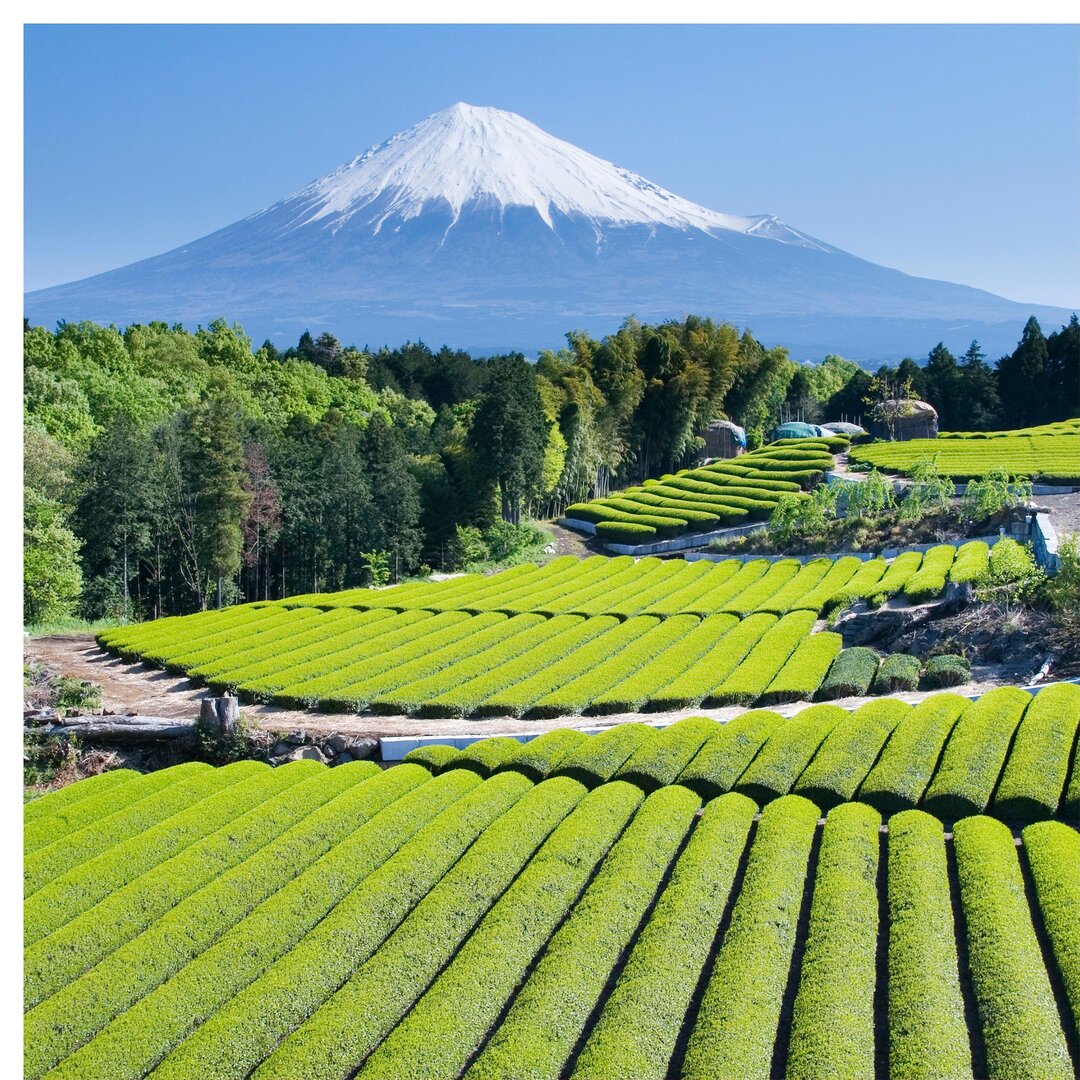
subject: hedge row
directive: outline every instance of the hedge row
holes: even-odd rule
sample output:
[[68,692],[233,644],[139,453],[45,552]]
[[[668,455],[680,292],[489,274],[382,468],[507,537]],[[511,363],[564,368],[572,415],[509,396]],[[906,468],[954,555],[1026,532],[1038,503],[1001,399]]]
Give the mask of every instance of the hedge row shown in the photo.
[[557,766],[555,775],[572,777],[592,788],[610,780],[624,763],[643,746],[656,738],[656,730],[645,725],[631,722],[614,726],[576,746]]
[[[48,865],[35,864],[36,881],[46,882],[24,904],[24,940],[28,946],[40,941],[108,895],[233,817],[238,807],[249,808],[268,796],[270,790],[264,785],[271,771],[268,765],[247,761],[218,770],[208,770],[173,786],[186,797],[175,799],[166,815],[152,805],[139,806],[147,825],[141,830],[136,819],[125,820],[124,839],[81,862],[77,849],[65,851],[49,848],[35,854],[51,854],[55,874]],[[293,770],[281,784],[301,779],[301,770]]]
[[750,1077],[769,1076],[807,873],[807,865],[819,815],[816,805],[797,796],[789,796],[770,805],[763,812],[731,919],[712,970],[688,1044],[682,1074],[688,1080],[721,1076]]
[[889,819],[887,892],[888,912],[888,1067],[890,1080],[970,1080],[973,1074],[963,997],[960,986],[958,954],[948,875],[943,825],[935,818],[918,810],[906,810]]
[[[657,892],[668,867],[689,830],[699,805],[697,797],[682,787],[667,787],[650,795],[614,847],[566,921],[547,944],[540,961],[514,999],[511,1008],[466,1076],[474,1080],[511,1074],[558,1080],[581,1036],[613,970]],[[393,1036],[379,1056],[386,1061],[382,1076],[395,1077],[394,1068],[403,1060],[416,1062],[412,1075],[423,1077],[449,1074],[448,1063],[437,1059],[435,1048],[451,1041],[432,1038],[440,1029],[413,1023],[411,1016],[403,1027],[415,1029],[412,1039]],[[489,949],[498,949],[500,940],[520,938],[534,918],[528,916],[524,927],[520,917],[500,926],[501,937],[490,937]],[[469,948],[474,969],[485,955],[478,942]],[[455,998],[449,995],[447,1015],[455,1015]],[[484,1014],[489,1024],[497,1016],[498,992],[495,1012]],[[458,986],[469,986],[472,972]]]
[[[538,672],[545,671],[553,664],[567,657],[617,625],[617,621],[611,617],[588,618],[572,617],[574,621],[560,624],[553,634],[529,651],[497,668],[481,672],[457,686],[430,699],[419,712],[425,716],[484,714],[486,707],[484,703],[503,692],[510,692],[516,684],[527,680]],[[491,711],[498,715],[498,706],[494,706]]]
[[878,606],[886,600],[904,590],[910,580],[918,570],[922,561],[922,553],[911,551],[901,553],[890,563],[882,576],[867,594],[871,606]]
[[787,722],[776,713],[766,710],[753,710],[744,713],[727,722],[709,738],[678,777],[678,782],[690,788],[706,799],[731,791],[766,741]]
[[580,732],[566,727],[547,732],[525,743],[519,744],[516,750],[505,758],[499,766],[499,771],[511,769],[521,772],[538,784],[552,774],[554,769],[589,737]]
[[923,679],[926,686],[933,689],[955,686],[969,682],[971,677],[971,670],[969,662],[961,655],[944,654],[931,657],[926,661]]
[[1005,761],[1013,735],[1025,710],[1032,701],[1030,694],[1017,688],[1005,687],[991,691],[964,709],[945,747],[941,762],[925,795],[924,808],[939,817],[950,819],[983,812],[987,806]]
[[460,751],[456,748],[448,745],[438,744],[428,744],[409,751],[402,759],[404,763],[416,764],[422,766],[434,775],[440,772],[459,757]]
[[550,620],[538,614],[513,615],[490,631],[487,639],[480,649],[440,667],[429,675],[399,680],[386,691],[373,698],[367,706],[374,713],[410,713],[418,711],[426,702],[447,692],[475,677],[531,651],[553,635],[573,626],[581,619],[566,616]]
[[[521,776],[499,777],[482,785],[474,773],[460,769],[426,783],[354,831],[155,990],[132,1005],[88,1043],[59,1066],[56,1077],[108,1076],[118,1078],[141,1078],[193,1032],[214,1031],[226,1002],[236,1016],[262,1018],[260,1002],[290,1001],[289,980],[279,978],[295,955],[311,963],[298,965],[300,980],[327,959],[320,955],[320,942],[371,953],[411,907],[437,882],[472,841],[532,786]],[[259,1032],[242,1027],[230,1029],[227,1022],[218,1029],[224,1042],[258,1040]]]
[[946,544],[935,547],[926,552],[918,569],[907,581],[904,590],[906,598],[912,603],[923,603],[938,599],[944,591],[947,577],[952,566],[957,550],[951,545]]
[[808,930],[793,1011],[786,1074],[791,1080],[829,1076],[871,1080],[875,1077],[874,1004],[876,984],[876,951],[878,931],[878,869],[880,814],[857,802],[835,807],[826,818],[814,880]]
[[[502,896],[511,907],[531,875],[522,872],[555,829],[582,801],[583,787],[564,778],[543,783],[527,794],[502,818],[488,827],[463,857],[417,905],[371,957],[322,1003],[311,997],[300,1023],[278,1029],[286,1036],[253,1072],[253,1077],[310,1080],[348,1075],[403,1018],[471,934],[469,951],[483,938],[493,948],[481,921]],[[640,800],[640,792],[607,790],[595,801],[619,804],[606,814],[596,805],[569,823],[564,833],[575,838],[588,865],[590,853],[598,862]],[[397,1068],[405,1070],[411,1054],[402,1055]],[[595,831],[582,834],[581,820],[588,821]],[[445,1045],[456,1048],[463,1032]],[[423,1073],[400,1071],[402,1077]],[[221,1070],[210,1075],[234,1075]],[[577,889],[567,888],[571,900]],[[438,1010],[438,995],[431,1003]],[[407,1037],[406,1024],[400,1036]]]
[[[131,781],[141,778],[141,774],[127,768],[120,768],[92,776],[34,798],[23,806],[24,838],[24,850],[32,850],[42,844],[38,841],[27,847],[33,832],[45,819],[55,818],[56,822],[50,829],[61,828],[65,834],[99,817],[103,807],[116,809],[140,797],[137,790],[121,793],[118,789]],[[104,796],[111,792],[111,796],[90,810],[85,809],[87,800]]]
[[1080,883],[1080,833],[1061,822],[1040,822],[1026,827],[1022,832],[1024,848],[1034,882],[1040,912],[1069,1005],[1075,1031],[1080,1034]]
[[520,750],[521,745],[517,740],[507,736],[497,736],[473,743],[460,751],[454,762],[454,767],[469,769],[487,779]]
[[915,691],[918,687],[920,678],[921,664],[918,657],[904,653],[896,653],[885,656],[877,670],[872,687],[873,694],[890,694],[903,691]]
[[733,793],[712,801],[705,809],[649,919],[635,945],[577,1061],[575,1074],[602,1080],[662,1080],[666,1077],[678,1035],[730,896],[739,862],[747,841],[756,806],[747,798]]
[[[462,900],[462,916],[467,918],[501,882],[508,882],[546,834],[580,799],[584,789],[572,783],[534,787],[522,775],[508,772],[483,783],[476,802],[469,796],[443,814],[371,874],[281,958],[224,1005],[162,1061],[154,1074],[162,1078],[199,1076],[211,1078],[243,1076],[310,1017],[375,956],[390,956],[381,946],[402,928],[441,910],[441,898],[459,890],[466,876],[474,883],[475,891]],[[437,928],[433,923],[428,956],[446,943],[435,935]]]
[[848,607],[861,600],[868,599],[875,591],[887,569],[887,565],[883,559],[874,559],[862,563],[846,584],[840,588],[825,601],[822,610],[824,614],[830,614],[838,610]]
[[837,706],[822,704],[809,707],[778,727],[739,779],[734,788],[762,805],[789,793],[831,731],[851,714]]
[[710,696],[740,664],[765,633],[778,622],[775,616],[760,614],[742,620],[722,638],[714,651],[692,666],[653,695],[651,707],[658,710],[683,708],[700,704]]
[[952,694],[938,694],[905,709],[878,759],[859,787],[857,798],[888,814],[917,807],[938,765],[944,745],[949,738],[958,719],[969,704],[968,700]]
[[949,580],[955,583],[964,583],[973,582],[982,577],[989,571],[989,547],[985,541],[971,541],[960,546],[957,551],[955,560],[949,572]]
[[760,640],[735,669],[720,685],[708,693],[704,700],[707,705],[741,704],[750,706],[760,698],[802,641],[807,637],[815,621],[815,615],[810,612],[798,611],[784,616],[762,635]]
[[843,650],[837,655],[819,689],[816,696],[820,701],[855,696],[866,696],[874,680],[879,666],[879,657],[875,650],[867,647],[854,647]]
[[730,630],[738,624],[737,617],[726,615],[713,615],[700,620],[695,616],[676,616],[664,620],[665,624],[674,624],[680,628],[672,643],[633,672],[593,699],[587,711],[596,714],[636,711],[650,704],[658,692],[705,658],[722,642]]
[[993,808],[995,815],[1011,819],[1036,820],[1055,816],[1067,777],[1071,754],[1080,724],[1080,685],[1062,683],[1042,689],[1031,701],[1024,712],[994,797]]
[[779,590],[793,579],[801,571],[801,564],[796,560],[782,560],[768,566],[765,573],[724,605],[721,611],[744,617],[761,609],[762,605]]
[[[134,774],[137,779],[121,786],[99,785],[91,788],[86,798],[26,824],[24,830],[24,880],[26,891],[32,891],[29,884],[51,860],[50,856],[59,856],[58,867],[69,866],[132,835],[152,823],[147,814],[168,815],[170,805],[178,809],[200,795],[192,793],[191,781],[203,776],[193,792],[202,791],[201,784],[209,782],[210,765],[198,762],[188,763],[145,775]],[[159,798],[166,804],[160,811],[157,806]],[[63,790],[78,790],[73,785]]]
[[813,698],[842,647],[843,639],[840,634],[827,632],[813,634],[801,641],[779,672],[768,685],[759,700],[763,705],[804,700]]
[[1011,830],[997,820],[976,816],[959,821],[954,828],[954,844],[961,899],[967,931],[968,959],[980,1020],[990,1077],[1068,1078],[1074,1073],[1050,982],[1032,922]]
[[[24,1073],[38,1078],[94,1035],[114,1017],[153,990],[319,858],[394,801],[426,781],[426,775],[416,767],[381,772],[372,762],[354,762],[333,770],[297,788],[291,823],[282,806],[265,824],[266,845],[182,901],[137,936],[117,948],[82,977],[71,982],[26,1014],[24,1036],[25,1056]],[[284,803],[288,793],[274,801]]]
[[883,747],[897,726],[910,712],[910,707],[896,700],[883,700],[868,703],[848,714],[833,727],[791,790],[810,799],[824,810],[851,799],[867,774],[869,763],[875,762]]
[[[827,565],[827,570],[818,583],[807,591],[793,597],[788,606],[788,610],[797,609],[821,612],[836,594],[846,588],[865,563],[854,556],[844,556],[835,560],[823,560]],[[769,610],[776,610],[774,597]],[[820,560],[814,560],[813,565]]]
[[693,717],[677,721],[648,740],[614,773],[614,778],[629,781],[648,792],[674,783],[709,738],[717,733],[719,725],[715,721],[702,717]]

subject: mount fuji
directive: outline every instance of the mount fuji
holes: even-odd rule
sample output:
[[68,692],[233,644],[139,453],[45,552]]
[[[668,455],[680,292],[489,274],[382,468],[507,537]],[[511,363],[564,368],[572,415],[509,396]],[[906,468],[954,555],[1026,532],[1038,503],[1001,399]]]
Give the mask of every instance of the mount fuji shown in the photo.
[[222,317],[241,323],[252,337],[291,345],[304,329],[329,330],[346,343],[378,345],[417,339],[485,352],[557,348],[568,330],[611,333],[629,313],[647,322],[694,313],[748,327],[764,344],[785,344],[797,358],[816,359],[832,351],[869,362],[925,353],[939,340],[960,351],[975,337],[992,357],[1013,348],[1029,315],[1036,313],[1048,331],[1069,320],[1068,310],[1016,303],[976,289],[912,276],[862,260],[765,214],[736,216],[707,209],[550,135],[515,113],[459,103],[429,117],[274,205],[170,252],[76,282],[25,294],[25,314],[34,324],[87,319],[116,325],[154,320],[194,324]]

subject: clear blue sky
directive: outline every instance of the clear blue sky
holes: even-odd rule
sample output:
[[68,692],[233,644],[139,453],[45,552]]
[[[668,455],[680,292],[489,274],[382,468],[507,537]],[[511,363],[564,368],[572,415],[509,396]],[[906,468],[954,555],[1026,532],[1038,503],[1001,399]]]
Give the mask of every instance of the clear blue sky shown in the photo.
[[25,288],[45,287],[154,255],[217,229],[275,201],[399,130],[458,100],[511,109],[554,134],[711,208],[727,212],[768,213],[864,258],[913,273],[978,286],[1020,301],[1080,307],[1080,27],[736,27],[480,27],[28,26],[25,38]]

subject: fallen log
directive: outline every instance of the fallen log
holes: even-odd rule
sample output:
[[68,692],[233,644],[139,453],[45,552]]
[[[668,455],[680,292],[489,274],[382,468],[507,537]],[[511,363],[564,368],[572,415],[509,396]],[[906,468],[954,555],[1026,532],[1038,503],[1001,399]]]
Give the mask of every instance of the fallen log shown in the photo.
[[135,742],[147,742],[159,740],[195,740],[196,722],[192,720],[135,715],[137,716],[88,716],[72,717],[65,721],[36,727],[36,733],[50,736],[73,735],[88,743],[125,744]]

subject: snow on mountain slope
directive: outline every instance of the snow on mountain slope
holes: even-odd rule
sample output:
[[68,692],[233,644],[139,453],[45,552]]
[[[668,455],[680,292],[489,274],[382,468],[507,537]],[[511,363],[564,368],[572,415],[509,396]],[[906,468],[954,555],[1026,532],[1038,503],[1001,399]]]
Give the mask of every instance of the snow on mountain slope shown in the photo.
[[356,216],[376,234],[392,216],[407,221],[421,215],[432,203],[447,202],[453,215],[451,229],[458,221],[464,206],[488,198],[500,207],[532,207],[548,227],[554,230],[553,209],[569,217],[579,215],[598,225],[647,224],[679,229],[726,230],[826,249],[769,215],[745,216],[718,213],[690,202],[633,173],[556,138],[513,112],[457,103],[384,142],[283,201],[299,208],[294,228],[322,220],[334,231]]
[[631,314],[650,322],[697,313],[750,329],[767,345],[784,344],[799,358],[819,358],[832,351],[869,361],[924,355],[939,341],[960,352],[976,337],[991,355],[1012,349],[1032,312],[1049,328],[1068,321],[1069,311],[1018,304],[966,286],[914,277],[868,262],[791,228],[772,215],[730,215],[706,209],[549,134],[514,113],[459,104],[441,111],[266,209],[166,253],[86,279],[27,294],[23,313],[35,324],[86,319],[119,325],[156,320],[194,325],[222,317],[242,324],[251,337],[291,345],[303,330],[330,330],[343,341],[375,345],[421,340],[487,352],[555,348],[569,329],[607,335]]

